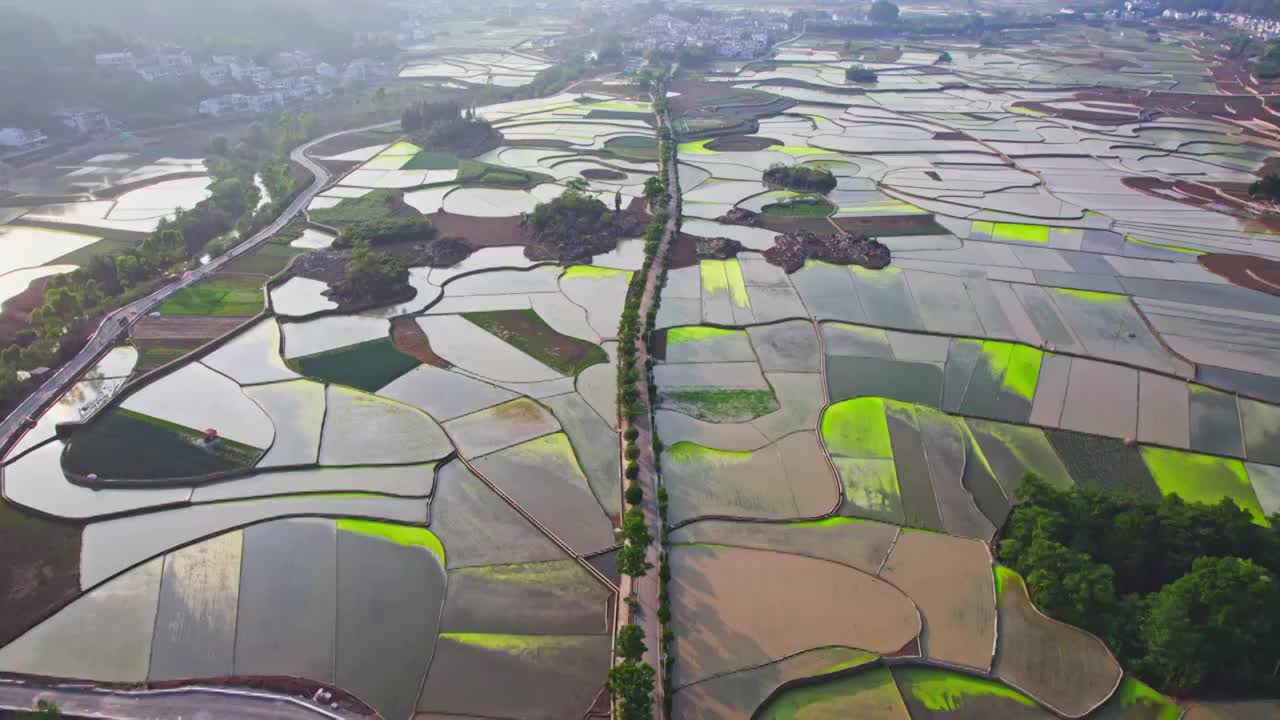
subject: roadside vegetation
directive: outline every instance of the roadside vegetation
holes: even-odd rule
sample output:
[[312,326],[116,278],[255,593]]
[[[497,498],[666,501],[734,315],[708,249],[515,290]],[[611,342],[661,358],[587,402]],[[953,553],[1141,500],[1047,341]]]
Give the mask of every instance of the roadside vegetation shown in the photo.
[[1251,514],[1227,498],[1215,505],[1185,502],[1175,494],[1153,501],[1090,486],[1061,490],[1030,474],[1019,488],[1023,502],[1014,508],[999,548],[999,559],[1025,578],[1033,601],[1043,612],[1061,621],[1087,629],[1105,641],[1124,666],[1164,693],[1200,696],[1254,696],[1280,693],[1280,550],[1280,515],[1272,515],[1270,527],[1256,524]]

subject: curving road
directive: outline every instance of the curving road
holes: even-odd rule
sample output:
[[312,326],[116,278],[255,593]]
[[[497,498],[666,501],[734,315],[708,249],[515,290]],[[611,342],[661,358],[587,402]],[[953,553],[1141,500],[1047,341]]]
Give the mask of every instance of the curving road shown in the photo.
[[290,158],[314,174],[314,181],[270,225],[210,262],[191,271],[147,296],[114,311],[105,317],[82,350],[72,359],[63,365],[9,414],[0,424],[0,455],[23,433],[25,418],[38,416],[43,409],[61,396],[64,391],[142,317],[177,292],[205,278],[236,258],[255,248],[280,230],[309,204],[311,200],[332,182],[333,176],[327,169],[309,157],[308,152],[317,145],[338,136],[388,126],[394,123],[383,123],[332,133],[310,141],[290,152]]

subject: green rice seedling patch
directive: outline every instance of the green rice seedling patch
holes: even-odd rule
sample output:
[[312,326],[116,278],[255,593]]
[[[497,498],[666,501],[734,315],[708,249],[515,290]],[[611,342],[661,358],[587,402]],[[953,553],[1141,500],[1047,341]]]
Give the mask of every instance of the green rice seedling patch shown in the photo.
[[[817,720],[821,718],[857,718],[861,720],[909,720],[910,716],[889,670],[882,667],[876,667],[847,676],[799,685],[786,690],[769,701],[756,716],[763,720]],[[865,661],[852,666],[866,665]]]
[[632,272],[618,269],[585,265],[573,265],[566,269],[561,275],[562,280],[584,279],[589,280],[606,280],[625,275],[629,283]]
[[266,279],[260,276],[223,274],[219,273],[192,286],[182,289],[157,309],[162,315],[206,315],[229,316],[254,315],[262,311],[264,304],[262,287]]
[[208,338],[181,339],[174,339],[153,340],[147,339],[138,339],[133,342],[139,351],[139,355],[136,370],[141,371],[151,370],[183,357],[195,349],[208,342]]
[[608,356],[600,346],[581,339],[560,334],[553,329],[532,309],[522,309],[465,313],[461,316],[563,375],[574,376],[591,365],[608,362]]
[[665,450],[665,459],[671,462],[682,465],[704,464],[719,465],[735,464],[749,461],[752,455],[752,451],[730,451],[706,447],[690,441],[681,441]]
[[549,561],[466,567],[458,571],[474,577],[483,578],[494,583],[519,585],[532,588],[551,587],[569,590],[574,589],[588,592],[600,589],[598,584],[576,562],[569,560],[553,560]]
[[1009,568],[999,564],[993,566],[996,597],[998,607],[1002,599],[1005,587],[1012,587],[1023,582],[1021,577],[1016,572]]
[[1043,225],[1016,223],[995,223],[993,239],[1011,241],[1025,242],[1048,243],[1049,239],[1049,230],[1048,226]]
[[667,329],[666,342],[670,345],[680,345],[688,343],[702,343],[744,335],[744,331],[727,329],[705,326],[680,326]]
[[452,153],[432,151],[424,151],[416,154],[400,169],[405,170],[434,170],[455,169],[459,167],[459,159]]
[[833,154],[832,151],[806,146],[773,145],[766,149],[792,155],[799,156],[821,154]]
[[459,162],[459,172],[455,182],[463,184],[508,187],[526,187],[542,182],[552,182],[554,178],[538,173],[533,173],[510,167],[501,166],[464,159]]
[[288,234],[283,231],[270,240],[261,244],[252,250],[239,256],[227,263],[221,272],[228,273],[256,274],[266,276],[272,276],[283,270],[295,256],[308,252],[307,248],[293,247],[289,244],[297,238],[297,234]]
[[381,538],[400,545],[424,547],[437,558],[442,568],[446,567],[444,546],[440,539],[428,528],[388,522],[349,518],[339,518],[337,522],[337,529]]
[[779,409],[777,398],[771,389],[698,387],[660,390],[659,407],[675,410],[709,422],[741,422],[771,413]]
[[762,212],[766,214],[790,217],[828,217],[835,211],[835,207],[821,197],[801,197],[783,202],[767,204],[762,208]]
[[843,401],[829,406],[823,414],[820,427],[822,437],[831,454],[852,458],[893,459],[892,445],[885,417],[883,399],[876,397],[862,397]]
[[1124,239],[1127,242],[1131,242],[1140,245],[1187,254],[1196,255],[1202,255],[1206,254],[1204,251],[1166,243],[1158,243],[1151,241],[1143,240],[1132,236],[1126,235]]
[[104,479],[161,479],[189,477],[245,469],[253,466],[263,453],[262,449],[223,438],[207,442],[202,431],[117,407],[72,434],[64,452],[63,464],[68,471],[82,475],[95,474]]
[[1255,523],[1264,526],[1269,525],[1254,492],[1242,460],[1195,453],[1153,446],[1142,446],[1141,451],[1142,458],[1163,495],[1177,494],[1185,501],[1215,505],[1224,498],[1230,499],[1251,515]]
[[1178,720],[1182,713],[1182,709],[1168,698],[1131,676],[1126,676],[1108,702],[1093,716],[1103,720]]
[[625,159],[638,160],[653,160],[657,158],[657,143],[655,138],[641,135],[627,135],[606,140],[603,150]]
[[739,308],[750,308],[750,302],[740,264],[736,257],[724,261],[725,276],[728,284],[732,302]]
[[718,154],[713,150],[707,149],[706,146],[716,138],[708,138],[706,139],[679,143],[677,147],[678,152],[682,154]]
[[1032,400],[1036,391],[1043,353],[1039,349],[1023,345],[1015,345],[1011,351],[1003,382],[1004,389],[1028,401]]
[[699,263],[702,290],[704,294],[711,295],[728,290],[729,285],[725,272],[725,261],[719,260],[703,260]]
[[417,358],[399,351],[391,338],[382,338],[293,359],[289,364],[300,374],[323,381],[345,385],[368,392],[374,392],[420,364]]
[[590,109],[585,116],[588,119],[611,120],[639,120],[648,122],[652,124],[654,117],[652,113],[648,112],[629,110],[605,109]]
[[415,155],[423,150],[422,148],[408,141],[399,141],[384,149],[379,155],[379,157],[392,156],[400,156]]
[[396,194],[388,190],[382,189],[372,191],[359,198],[345,198],[336,205],[330,208],[308,210],[307,214],[312,221],[335,227],[385,219],[393,216],[398,198]]
[[929,710],[935,712],[957,712],[972,701],[982,698],[991,698],[1009,701],[1028,707],[1037,707],[1033,700],[1019,692],[996,681],[941,669],[920,667],[904,670],[898,675],[904,695],[908,695]]
[[447,632],[440,634],[440,638],[478,647],[489,650],[500,651],[513,655],[532,656],[542,652],[571,650],[580,647],[587,638],[586,636],[523,635],[491,633],[455,633]]
[[832,461],[844,489],[845,501],[839,512],[843,515],[880,520],[900,525],[905,523],[901,492],[895,464],[892,459],[862,458],[848,458],[834,455]]
[[750,303],[740,265],[736,257],[725,260],[700,260],[700,271],[703,293],[713,295],[722,291],[728,291],[732,302],[740,308],[750,308]]
[[818,520],[798,521],[785,524],[788,527],[798,528],[815,527],[820,527],[829,528],[852,523],[863,522],[860,518],[834,516]]
[[1106,304],[1124,303],[1127,302],[1127,297],[1120,294],[1086,290],[1065,288],[1052,288],[1051,292],[1070,298],[1087,302]]

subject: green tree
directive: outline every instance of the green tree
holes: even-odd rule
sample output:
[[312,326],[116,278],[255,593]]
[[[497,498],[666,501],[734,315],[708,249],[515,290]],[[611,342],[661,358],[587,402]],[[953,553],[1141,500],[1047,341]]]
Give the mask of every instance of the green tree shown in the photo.
[[619,629],[615,646],[615,654],[625,661],[639,661],[647,650],[647,646],[644,642],[644,631],[639,625],[627,624]]
[[618,709],[617,720],[652,720],[652,696],[655,685],[655,670],[646,663],[627,661],[619,664],[610,669],[606,686]]
[[639,506],[633,506],[624,513],[622,524],[622,536],[630,544],[645,548],[651,544],[653,539],[645,519],[643,511]]
[[1172,691],[1200,690],[1230,694],[1273,692],[1280,687],[1274,672],[1280,662],[1280,584],[1272,573],[1249,561],[1232,557],[1196,559],[1190,572],[1160,590],[1150,601],[1150,609],[1141,625],[1141,635],[1148,650],[1141,667],[1163,687]]
[[1249,188],[1249,193],[1251,197],[1258,197],[1270,201],[1280,200],[1280,174],[1274,173],[1269,173],[1262,178],[1252,183]]
[[874,83],[878,82],[878,76],[875,71],[858,64],[854,64],[847,68],[845,72],[846,80],[850,82],[863,83]]
[[627,544],[619,548],[615,560],[618,571],[622,574],[632,577],[641,577],[647,574],[647,571],[654,566],[646,560],[646,548],[631,544]]
[[372,249],[365,243],[358,243],[352,249],[351,259],[343,278],[336,289],[338,295],[355,302],[370,301],[397,296],[408,286],[408,269],[402,259]]
[[662,180],[656,176],[651,176],[645,180],[643,188],[643,195],[647,203],[651,206],[656,206],[663,195],[666,194],[666,187]]
[[41,334],[47,338],[59,338],[72,326],[83,318],[84,312],[80,296],[74,289],[66,287],[56,287],[45,292],[42,304],[31,312],[29,319],[32,324],[39,326]]
[[869,8],[867,17],[870,22],[878,24],[891,24],[897,21],[899,14],[899,7],[888,0],[875,0]]

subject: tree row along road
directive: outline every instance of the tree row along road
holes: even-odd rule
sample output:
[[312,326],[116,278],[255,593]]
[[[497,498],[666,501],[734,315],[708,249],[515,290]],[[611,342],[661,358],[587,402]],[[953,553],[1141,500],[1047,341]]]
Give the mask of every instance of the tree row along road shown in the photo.
[[22,433],[24,418],[36,415],[59,397],[67,388],[140,319],[151,310],[179,291],[196,283],[214,273],[236,258],[252,250],[278,232],[309,205],[312,199],[331,183],[333,176],[327,169],[309,157],[308,152],[317,145],[338,136],[387,126],[393,123],[383,123],[360,128],[338,131],[307,142],[291,151],[290,158],[313,174],[314,180],[270,225],[211,261],[191,271],[147,296],[120,308],[107,315],[81,351],[47,379],[0,423],[0,452],[7,448]]
[[[658,615],[660,584],[658,576],[661,548],[661,518],[657,507],[658,469],[655,459],[651,401],[647,388],[647,371],[645,377],[646,389],[640,393],[641,407],[634,424],[638,434],[636,441],[640,454],[637,460],[639,471],[637,481],[643,492],[641,507],[654,542],[647,548],[646,559],[653,567],[648,573],[633,580],[638,609],[632,616],[630,621],[643,629],[646,652],[643,660],[658,671],[653,696],[654,716],[662,718],[663,696],[668,689],[662,686],[661,631]],[[677,202],[679,195],[678,175],[675,162],[666,162],[664,180],[671,198],[665,210],[670,214],[646,277],[639,305],[638,318],[644,323],[660,291],[659,283],[665,258],[675,235],[678,221]],[[650,327],[636,339],[636,367],[644,370],[648,361],[647,335]],[[669,112],[658,116],[659,143],[663,128],[670,128]],[[667,158],[672,149],[662,145],[659,156]]]

